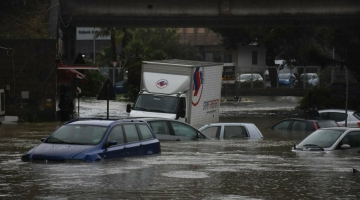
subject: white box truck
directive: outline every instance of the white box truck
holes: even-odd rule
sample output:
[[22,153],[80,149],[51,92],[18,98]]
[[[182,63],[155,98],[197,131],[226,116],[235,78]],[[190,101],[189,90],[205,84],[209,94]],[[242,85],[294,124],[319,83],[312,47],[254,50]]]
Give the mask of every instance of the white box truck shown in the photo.
[[130,117],[158,117],[174,119],[182,121],[192,125],[197,128],[206,123],[219,122],[219,111],[221,95],[221,88],[223,64],[219,63],[197,61],[181,60],[174,59],[172,60],[150,61],[143,61],[142,65],[140,91],[133,105],[128,104],[126,109]]
[[0,89],[0,125],[5,119],[5,94],[4,89]]

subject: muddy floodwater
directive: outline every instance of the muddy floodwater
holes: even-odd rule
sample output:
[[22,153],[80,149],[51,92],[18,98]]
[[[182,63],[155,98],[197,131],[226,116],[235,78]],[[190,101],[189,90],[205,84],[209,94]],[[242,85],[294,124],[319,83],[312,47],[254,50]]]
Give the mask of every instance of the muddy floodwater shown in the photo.
[[[306,134],[275,133],[265,129],[270,125],[286,117],[288,111],[292,110],[300,99],[293,97],[259,99],[255,98],[242,99],[242,102],[230,102],[221,104],[221,121],[230,121],[251,122],[257,125],[264,135],[263,139],[220,140],[183,142],[161,142],[162,154],[154,156],[129,158],[91,163],[74,162],[62,163],[25,163],[20,160],[21,155],[40,143],[40,138],[46,137],[63,122],[19,123],[9,120],[0,125],[0,199],[360,199],[360,173],[353,173],[353,169],[360,169],[360,155],[345,155],[333,153],[296,153],[291,151],[292,143],[298,143]],[[106,117],[106,102],[99,102],[93,99],[82,99],[80,103],[80,117]],[[125,107],[126,103],[118,102],[110,102],[110,117],[126,117]]]

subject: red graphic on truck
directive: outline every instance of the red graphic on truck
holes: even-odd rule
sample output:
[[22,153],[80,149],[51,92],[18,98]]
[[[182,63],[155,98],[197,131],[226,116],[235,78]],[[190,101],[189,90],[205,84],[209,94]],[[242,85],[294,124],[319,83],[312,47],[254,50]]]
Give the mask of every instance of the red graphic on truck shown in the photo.
[[193,106],[197,106],[200,101],[203,89],[204,72],[204,68],[202,67],[197,67],[195,70],[193,77],[193,91],[192,104]]

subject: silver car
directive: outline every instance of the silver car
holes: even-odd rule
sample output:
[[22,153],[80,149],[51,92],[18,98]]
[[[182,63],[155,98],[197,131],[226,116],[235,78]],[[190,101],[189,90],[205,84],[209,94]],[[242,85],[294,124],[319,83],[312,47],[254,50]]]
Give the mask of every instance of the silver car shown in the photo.
[[356,111],[352,110],[347,110],[347,114],[345,110],[339,109],[321,109],[323,110],[318,110],[318,111],[320,115],[323,119],[330,119],[336,121],[339,125],[340,126],[345,126],[345,120],[347,120],[347,127],[351,127],[360,128],[360,113]]
[[243,83],[244,82],[259,81],[263,81],[263,79],[260,74],[252,73],[253,74],[249,73],[251,74],[242,74],[236,78],[236,81],[239,82]]
[[317,152],[322,151],[337,151],[340,153],[353,153],[358,154],[360,150],[360,128],[336,127],[329,128],[319,129],[315,131],[309,135],[301,142],[292,149],[294,151],[313,151]]
[[157,139],[161,141],[183,141],[196,140],[200,140],[211,139],[207,137],[197,129],[194,127],[190,125],[176,120],[163,118],[135,118],[144,121],[146,121],[150,126],[156,135]]
[[246,138],[263,138],[263,136],[259,129],[254,124],[250,123],[213,123],[209,124],[206,124],[199,128],[200,131],[205,135],[211,138],[216,139],[225,139]]

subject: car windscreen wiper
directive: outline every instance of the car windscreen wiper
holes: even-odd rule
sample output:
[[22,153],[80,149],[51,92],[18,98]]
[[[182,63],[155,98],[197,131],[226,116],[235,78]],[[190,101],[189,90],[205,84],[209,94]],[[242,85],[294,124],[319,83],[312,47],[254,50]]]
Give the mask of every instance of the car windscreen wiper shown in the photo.
[[150,110],[140,107],[135,107],[132,109],[137,110],[148,111]]
[[319,148],[323,151],[325,150],[320,146],[315,144],[306,144],[302,146],[314,146]]
[[159,112],[164,113],[166,111],[155,109],[149,109],[149,111],[155,112]]

